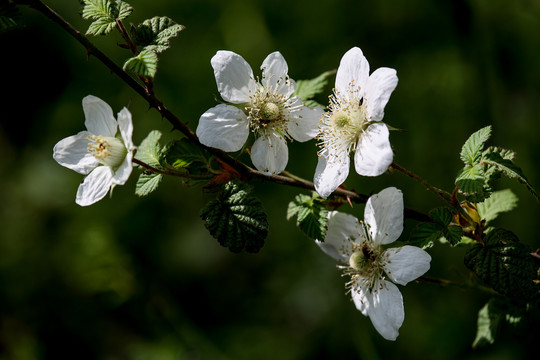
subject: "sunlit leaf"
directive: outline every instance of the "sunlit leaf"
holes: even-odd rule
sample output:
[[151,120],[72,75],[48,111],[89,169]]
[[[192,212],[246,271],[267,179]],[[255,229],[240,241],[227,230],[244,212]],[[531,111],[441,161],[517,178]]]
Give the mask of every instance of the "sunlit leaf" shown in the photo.
[[124,70],[130,70],[136,74],[144,76],[153,78],[155,76],[157,69],[158,58],[156,53],[154,51],[142,50],[138,55],[127,60],[124,65]]
[[323,241],[327,228],[327,218],[328,212],[321,201],[318,198],[317,194],[313,192],[313,196],[309,196],[302,194],[297,195],[294,200],[289,203],[287,211],[287,221],[296,216],[296,224],[300,229],[303,232],[312,239],[316,239]]
[[505,190],[499,191],[494,192],[490,197],[483,202],[477,204],[478,212],[482,220],[486,220],[486,225],[497,217],[499,213],[509,211],[513,209],[517,206],[518,198],[509,188]]
[[491,134],[491,126],[487,126],[479,130],[471,135],[467,140],[463,146],[461,152],[460,156],[463,162],[467,165],[473,166],[478,163],[481,156],[484,144],[489,138]]
[[158,173],[148,172],[145,171],[140,175],[136,184],[136,188],[135,193],[139,196],[145,196],[157,189],[161,180],[162,180],[163,175]]
[[158,53],[162,52],[170,47],[169,43],[171,38],[177,36],[179,32],[186,28],[182,25],[176,24],[173,20],[167,17],[161,17],[157,16],[146,20],[137,27],[136,38],[136,42],[138,46],[148,47],[148,49]]

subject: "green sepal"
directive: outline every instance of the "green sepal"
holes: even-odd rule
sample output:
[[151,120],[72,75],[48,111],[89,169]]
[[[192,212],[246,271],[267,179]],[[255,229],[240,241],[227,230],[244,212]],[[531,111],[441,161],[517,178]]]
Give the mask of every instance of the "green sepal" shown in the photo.
[[152,130],[147,136],[141,143],[138,147],[135,156],[135,158],[155,168],[162,169],[160,158],[161,158],[161,148],[159,142],[161,136],[161,132],[157,130]]
[[162,174],[146,171],[142,172],[137,180],[135,193],[139,196],[145,196],[156,190],[160,183],[163,177]]
[[311,108],[318,107],[324,107],[324,106],[311,99],[322,93],[326,87],[328,83],[329,77],[335,74],[335,71],[328,71],[323,73],[315,78],[308,80],[298,80],[296,83],[296,89],[292,96],[297,96],[303,101],[304,105]]
[[522,243],[512,231],[494,228],[485,237],[482,244],[478,243],[469,249],[465,254],[464,260],[465,264],[473,273],[499,293],[522,303],[528,302],[538,298],[540,293],[540,287],[537,283],[540,260],[531,254],[532,250]]
[[130,70],[136,74],[147,77],[154,78],[156,73],[157,69],[158,58],[157,53],[151,50],[143,49],[138,55],[131,58],[126,61],[123,67],[124,70]]
[[287,220],[289,220],[296,216],[296,224],[309,238],[324,241],[327,228],[328,217],[328,212],[318,194],[313,192],[312,196],[301,194],[297,195],[294,200],[289,203],[287,211]]
[[224,184],[222,191],[215,200],[210,201],[202,210],[200,214],[201,218],[205,221],[205,226],[213,237],[217,239],[222,246],[229,248],[230,251],[237,253],[245,249],[248,253],[255,253],[259,251],[264,244],[264,241],[267,236],[269,227],[266,215],[261,203],[258,199],[251,195],[251,189],[247,184],[234,180]]
[[169,48],[170,39],[178,35],[185,27],[176,23],[171,19],[167,17],[161,17],[157,16],[146,20],[137,27],[135,40],[136,40],[137,45],[142,46],[149,50],[159,53]]
[[433,219],[434,223],[420,223],[411,234],[409,240],[410,244],[425,249],[430,248],[434,245],[436,241],[445,242],[455,245],[460,242],[463,234],[461,227],[452,223],[453,215],[451,211],[447,208],[442,207],[431,210],[429,215]]
[[22,16],[18,7],[14,3],[8,2],[2,2],[0,5],[0,32],[12,29],[22,25]]

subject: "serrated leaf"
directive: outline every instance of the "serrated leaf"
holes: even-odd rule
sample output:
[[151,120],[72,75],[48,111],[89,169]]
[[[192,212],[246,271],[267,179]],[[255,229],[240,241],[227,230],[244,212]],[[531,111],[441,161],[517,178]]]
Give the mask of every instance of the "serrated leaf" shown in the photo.
[[91,19],[95,20],[103,18],[115,19],[115,5],[114,1],[108,0],[82,0],[83,5],[82,14],[83,19]]
[[131,58],[126,61],[123,67],[124,70],[130,70],[135,73],[135,74],[153,78],[157,70],[157,66],[158,60],[157,54],[153,51],[147,50],[143,50],[136,56]]
[[429,214],[433,220],[439,224],[440,224],[445,227],[449,226],[448,225],[452,220],[453,216],[449,209],[444,207],[440,207],[440,208],[433,209]]
[[131,15],[134,9],[131,5],[123,1],[117,0],[116,2],[118,10],[118,12],[117,19],[122,20],[126,18]]
[[477,331],[475,339],[473,343],[473,348],[478,348],[486,346],[494,343],[496,334],[499,328],[500,324],[503,319],[503,315],[493,310],[493,298],[478,312]]
[[328,212],[322,203],[316,199],[318,196],[315,192],[312,197],[302,194],[297,195],[294,200],[289,203],[287,211],[287,220],[289,220],[296,216],[296,224],[300,229],[303,232],[312,239],[317,239],[319,240],[324,239],[327,227],[327,218]]
[[490,195],[491,191],[487,184],[487,181],[483,169],[481,165],[473,165],[475,166],[466,165],[458,175],[455,182],[457,187],[466,195],[468,200],[472,202],[477,202],[482,201]]
[[467,165],[473,166],[477,164],[482,156],[482,152],[484,144],[489,138],[491,135],[491,126],[487,126],[479,130],[471,135],[467,140],[463,146],[461,151],[460,156],[463,162]]
[[147,172],[143,172],[139,177],[136,184],[136,188],[135,193],[139,196],[145,196],[157,189],[158,186],[164,175],[157,173]]
[[477,204],[477,208],[481,219],[485,220],[487,224],[496,218],[501,212],[505,212],[509,211],[513,209],[517,206],[518,198],[509,188],[505,190],[499,191],[494,192],[490,197],[483,202]]
[[141,46],[146,47],[151,46],[151,49],[157,53],[159,53],[169,48],[169,43],[171,38],[177,36],[179,32],[186,28],[182,25],[176,24],[173,20],[167,17],[161,17],[157,16],[146,20],[137,27],[136,38],[136,43]]
[[305,105],[309,107],[320,106],[319,104],[314,101],[308,101],[317,95],[323,92],[328,83],[328,78],[334,74],[335,74],[335,71],[328,71],[323,73],[315,78],[308,80],[298,80],[296,83],[296,89],[292,96],[297,96],[303,101]]
[[213,237],[216,238],[221,245],[228,248],[233,252],[241,252],[244,248],[247,252],[254,253],[258,252],[263,245],[268,232],[268,224],[266,215],[259,200],[250,194],[251,190],[247,184],[237,181],[230,181],[224,185],[223,190],[218,196],[216,200],[209,202],[201,212],[201,217],[205,222],[205,226]]
[[451,225],[443,229],[443,236],[444,240],[448,241],[451,245],[456,245],[460,242],[463,235],[463,232],[461,227],[456,225]]
[[21,14],[18,7],[12,3],[4,3],[4,2],[0,4],[0,32],[6,30],[12,29],[20,25]]
[[116,21],[111,21],[107,18],[101,18],[91,23],[86,33],[86,35],[92,35],[96,36],[101,35],[105,35],[111,32],[116,26]]
[[431,248],[434,244],[441,236],[444,228],[440,224],[434,223],[421,223],[416,226],[409,239],[410,244],[419,247],[423,249]]
[[516,235],[510,231],[499,229],[492,229],[486,236],[484,240],[484,244],[476,244],[465,253],[465,265],[482,280],[499,293],[521,302],[527,302],[539,296],[540,286],[533,281],[539,277],[537,272],[540,264],[540,260],[531,255],[531,250],[523,244],[519,243]]
[[157,168],[161,168],[160,157],[161,149],[159,144],[159,140],[161,137],[161,132],[157,130],[152,130],[147,136],[141,143],[136,152],[135,158],[153,167]]
[[482,159],[482,163],[486,165],[490,166],[501,172],[505,176],[516,179],[526,187],[536,199],[538,201],[540,201],[540,198],[534,189],[530,184],[520,168],[512,162],[513,161],[503,157],[502,153],[496,152],[491,152],[484,155]]

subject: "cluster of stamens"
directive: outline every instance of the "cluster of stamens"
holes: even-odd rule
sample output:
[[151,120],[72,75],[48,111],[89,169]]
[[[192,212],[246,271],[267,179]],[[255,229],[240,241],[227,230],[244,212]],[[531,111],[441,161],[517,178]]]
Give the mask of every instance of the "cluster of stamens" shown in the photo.
[[319,151],[319,156],[323,155],[327,151],[332,154],[341,154],[345,153],[348,156],[351,151],[355,151],[359,138],[369,124],[359,87],[355,87],[351,81],[347,91],[347,98],[334,89],[334,94],[329,97],[330,101],[329,110],[323,116],[318,137],[320,150]]
[[278,86],[281,81],[291,81],[287,78],[285,79],[281,78],[277,85],[273,88],[260,86],[258,90],[250,96],[250,103],[245,109],[251,130],[258,136],[266,135],[269,132],[274,131],[284,136],[288,136],[287,131],[287,127],[289,119],[288,116],[293,112],[298,110],[302,106],[292,106],[287,95],[278,93]]
[[124,160],[127,153],[127,150],[122,140],[114,137],[108,137],[92,135],[87,137],[89,141],[88,150],[99,162],[105,165],[115,167],[120,165]]

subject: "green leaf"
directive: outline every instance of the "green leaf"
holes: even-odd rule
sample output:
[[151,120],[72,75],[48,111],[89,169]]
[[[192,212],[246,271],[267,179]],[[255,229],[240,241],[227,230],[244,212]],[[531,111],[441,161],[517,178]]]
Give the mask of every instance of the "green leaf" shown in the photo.
[[157,54],[153,51],[149,50],[142,50],[138,55],[127,60],[124,65],[123,70],[130,70],[136,74],[144,76],[153,78],[157,70],[157,66],[158,60]]
[[22,17],[18,7],[14,4],[9,2],[2,2],[0,5],[0,32],[5,30],[9,30],[14,28],[20,25],[21,23],[20,21]]
[[136,43],[141,46],[146,47],[158,53],[162,52],[170,47],[169,43],[171,38],[177,36],[179,32],[186,28],[182,25],[176,24],[174,21],[167,17],[161,17],[157,16],[146,20],[137,27],[136,38]]
[[131,5],[123,1],[117,0],[116,2],[118,10],[118,14],[117,17],[119,20],[123,20],[129,16],[130,16],[134,9]]
[[175,168],[188,168],[194,163],[198,162],[205,165],[209,162],[209,157],[208,153],[192,141],[186,138],[183,138],[179,140],[175,140],[167,144],[162,151],[162,158],[164,159],[164,163],[170,167]]
[[535,283],[538,278],[538,271],[540,264],[540,260],[531,255],[531,249],[520,243],[516,235],[510,231],[499,229],[492,229],[486,236],[484,240],[484,244],[476,244],[465,253],[465,265],[483,281],[501,294],[509,297],[521,302],[528,302],[539,296],[540,286]]
[[434,221],[434,223],[420,223],[412,233],[409,239],[411,245],[417,246],[424,249],[432,247],[436,241],[448,242],[452,245],[455,245],[459,243],[463,234],[461,227],[454,225],[450,225],[454,217],[449,209],[444,207],[443,207],[430,210],[430,216]]
[[472,134],[465,143],[462,148],[460,156],[463,162],[467,165],[473,166],[477,164],[482,155],[482,152],[484,144],[489,138],[491,135],[491,126],[487,126]]
[[303,101],[306,106],[310,107],[323,106],[310,99],[317,95],[322,93],[327,85],[329,77],[335,74],[335,71],[328,71],[323,73],[317,77],[309,80],[298,80],[296,83],[296,89],[293,95],[297,96]]
[[153,167],[161,169],[160,157],[161,149],[159,144],[159,140],[161,137],[161,132],[157,130],[152,130],[147,136],[141,143],[137,150],[135,158]]
[[499,191],[494,192],[490,197],[483,202],[477,204],[477,208],[481,219],[485,220],[487,224],[493,220],[502,212],[507,212],[513,209],[517,206],[518,198],[509,188],[505,190]]
[[491,167],[500,172],[507,177],[517,179],[521,183],[525,185],[526,187],[537,200],[540,201],[540,198],[534,189],[528,181],[520,168],[514,164],[512,160],[505,158],[503,153],[497,152],[489,152],[484,155],[482,159],[482,163]]
[[294,200],[289,203],[287,211],[287,220],[289,220],[296,216],[296,224],[309,238],[323,241],[324,239],[327,228],[327,218],[328,212],[321,201],[318,198],[318,194],[314,193],[311,197],[303,194],[297,195]]
[[201,212],[201,218],[205,221],[205,225],[212,236],[218,240],[221,245],[228,248],[233,252],[241,252],[244,248],[247,252],[254,253],[258,252],[263,245],[268,232],[268,224],[266,215],[259,200],[250,194],[251,190],[247,184],[234,180],[225,184],[222,191],[215,200],[209,202]]
[[496,297],[489,300],[483,308],[479,311],[477,323],[477,331],[475,339],[472,346],[476,349],[490,345],[494,343],[503,325],[509,325],[512,327],[516,327],[523,319],[527,310],[526,306],[517,306],[508,299],[506,298],[500,298]]
[[478,165],[471,166],[467,164],[458,175],[455,182],[458,188],[466,195],[468,200],[472,202],[478,202],[483,200],[491,195],[491,189],[488,187],[486,178],[482,166]]
[[139,196],[145,196],[157,189],[158,186],[164,175],[158,173],[148,172],[144,171],[140,176],[136,184],[136,188],[135,193]]
[[105,35],[111,32],[116,26],[116,22],[111,20],[107,18],[101,18],[91,23],[86,33],[86,35],[93,35],[95,36],[100,35]]

